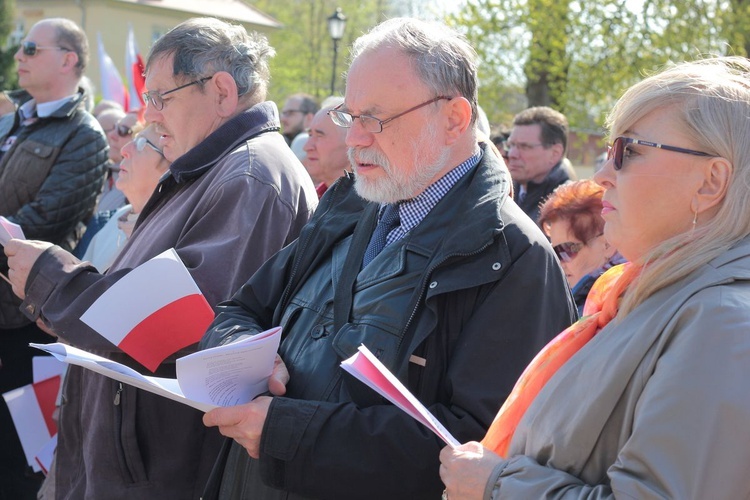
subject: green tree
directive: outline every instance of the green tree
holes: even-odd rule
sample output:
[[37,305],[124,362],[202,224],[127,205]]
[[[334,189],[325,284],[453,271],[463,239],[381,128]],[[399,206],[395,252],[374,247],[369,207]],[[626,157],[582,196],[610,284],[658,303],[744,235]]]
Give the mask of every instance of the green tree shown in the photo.
[[277,0],[256,0],[254,6],[279,20],[285,27],[269,34],[269,40],[277,53],[271,64],[272,80],[268,98],[281,104],[287,95],[298,92],[306,92],[320,99],[329,95],[333,68],[333,43],[328,32],[327,19],[339,6],[348,19],[343,39],[338,43],[335,93],[343,94],[345,82],[343,74],[348,66],[349,47],[356,38],[393,13],[390,0],[287,0],[282,2]]
[[[0,90],[7,90],[17,88],[17,75],[15,71],[15,65],[13,57],[17,47],[13,46],[0,48]],[[7,40],[13,25],[13,18],[14,4],[13,0],[0,0],[0,40]]]
[[[480,75],[484,84],[480,92],[480,102],[491,117],[518,112],[508,106],[519,104],[517,100],[509,105],[492,98],[499,88],[503,93],[514,87],[524,89],[525,105],[551,105],[565,113],[574,127],[588,129],[600,127],[605,114],[623,91],[647,73],[671,61],[689,60],[707,54],[745,53],[746,33],[750,33],[750,17],[747,12],[749,0],[685,0],[678,2],[667,0],[644,0],[642,4],[628,0],[605,0],[594,2],[539,0],[467,0],[466,7],[449,19],[464,31],[477,50],[483,63]],[[488,109],[488,102],[500,109]],[[498,86],[487,89],[487,82]]]

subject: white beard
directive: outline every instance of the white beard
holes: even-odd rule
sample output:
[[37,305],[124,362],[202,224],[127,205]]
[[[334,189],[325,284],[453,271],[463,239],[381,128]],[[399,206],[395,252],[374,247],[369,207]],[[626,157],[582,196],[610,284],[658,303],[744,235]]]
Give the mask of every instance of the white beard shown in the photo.
[[[413,198],[425,190],[431,184],[438,173],[443,170],[448,160],[449,148],[443,148],[436,159],[431,164],[427,164],[431,152],[437,147],[436,143],[437,129],[434,125],[428,124],[421,133],[412,143],[412,157],[411,162],[414,167],[411,172],[399,166],[394,166],[382,152],[374,148],[366,149],[349,148],[348,155],[350,162],[355,173],[355,189],[360,197],[370,201],[381,203],[395,203]],[[364,176],[356,176],[357,162],[379,165],[384,170],[385,177],[377,179],[369,179]]]

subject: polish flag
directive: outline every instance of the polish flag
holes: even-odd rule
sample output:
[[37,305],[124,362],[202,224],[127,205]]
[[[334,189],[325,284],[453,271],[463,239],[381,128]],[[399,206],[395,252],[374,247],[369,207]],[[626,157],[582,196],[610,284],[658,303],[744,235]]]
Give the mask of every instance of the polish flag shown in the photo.
[[213,311],[174,249],[170,249],[135,268],[100,296],[81,317],[82,321],[121,349],[130,356],[153,372],[169,356],[186,347],[198,342],[215,316]]
[[110,100],[120,103],[125,110],[128,106],[128,96],[120,75],[112,60],[106,52],[104,46],[100,33],[97,33],[100,72],[101,78],[101,91],[103,99]]
[[36,383],[30,384],[3,394],[25,454],[28,464],[36,471],[42,470],[36,459],[37,454],[45,447],[57,432],[56,424],[53,418],[55,404],[61,381],[61,376],[55,376]]
[[144,105],[142,94],[145,90],[145,79],[144,74],[145,68],[143,60],[136,43],[132,25],[129,25],[126,48],[126,60],[125,64],[129,91],[129,108],[125,111],[133,111],[142,109]]

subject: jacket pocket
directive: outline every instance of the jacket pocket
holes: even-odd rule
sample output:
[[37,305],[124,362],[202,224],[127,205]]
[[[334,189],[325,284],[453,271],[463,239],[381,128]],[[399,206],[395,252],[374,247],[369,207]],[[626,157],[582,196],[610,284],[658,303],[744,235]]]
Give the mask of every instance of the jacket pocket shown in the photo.
[[147,481],[146,471],[138,441],[136,428],[137,422],[136,413],[137,393],[136,389],[113,381],[116,388],[114,402],[114,444],[121,473],[124,483],[131,484]]

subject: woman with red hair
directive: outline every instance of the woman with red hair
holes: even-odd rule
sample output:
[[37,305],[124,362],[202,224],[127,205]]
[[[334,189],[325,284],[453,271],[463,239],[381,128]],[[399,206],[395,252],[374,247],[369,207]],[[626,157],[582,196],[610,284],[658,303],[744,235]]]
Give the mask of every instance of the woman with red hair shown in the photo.
[[541,206],[539,224],[550,239],[554,250],[560,261],[569,283],[580,315],[583,313],[583,307],[588,293],[596,279],[611,267],[624,261],[614,247],[608,243],[603,234],[604,220],[601,215],[604,188],[592,180],[584,180],[560,185]]

